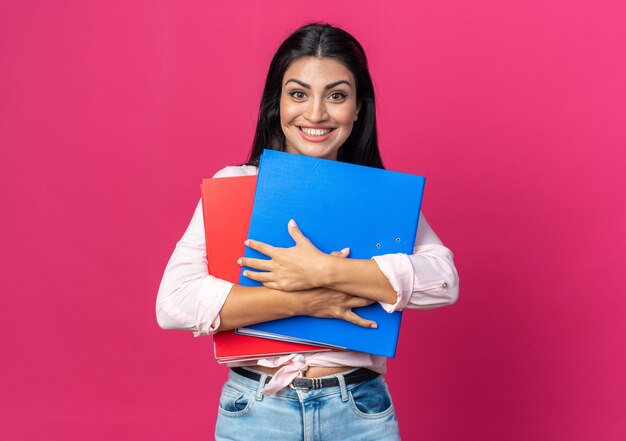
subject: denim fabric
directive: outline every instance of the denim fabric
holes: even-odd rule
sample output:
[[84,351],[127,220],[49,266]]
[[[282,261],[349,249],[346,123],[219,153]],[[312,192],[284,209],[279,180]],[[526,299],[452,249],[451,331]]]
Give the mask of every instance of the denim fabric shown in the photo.
[[336,375],[340,381],[340,386],[317,389],[307,392],[286,387],[271,396],[262,396],[261,391],[261,382],[249,379],[229,370],[229,377],[223,387],[219,403],[215,437],[219,441],[229,440],[244,441],[250,440],[259,441],[273,440],[288,441],[323,441],[327,440],[382,441],[399,440],[398,424],[387,384],[382,376],[361,383],[346,385],[341,374]]

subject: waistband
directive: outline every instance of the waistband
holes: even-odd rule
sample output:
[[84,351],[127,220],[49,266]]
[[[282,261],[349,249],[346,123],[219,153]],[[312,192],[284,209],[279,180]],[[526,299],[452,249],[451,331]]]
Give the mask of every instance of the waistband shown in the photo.
[[[340,380],[337,378],[338,374],[342,376],[346,385],[367,381],[378,377],[381,374],[365,368],[360,368],[345,374],[340,373],[332,376],[316,378],[295,377],[289,385],[290,389],[306,391],[328,387],[340,386]],[[241,367],[232,367],[231,370],[240,375],[255,381],[260,381],[262,375],[254,371]],[[265,380],[265,385],[270,381],[272,377],[268,375]]]

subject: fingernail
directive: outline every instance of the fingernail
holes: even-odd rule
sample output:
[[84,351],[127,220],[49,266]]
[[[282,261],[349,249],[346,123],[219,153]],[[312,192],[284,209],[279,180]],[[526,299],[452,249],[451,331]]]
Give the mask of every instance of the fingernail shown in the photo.
[[248,271],[244,271],[243,274],[244,277],[247,277],[248,275]]
[[247,247],[249,244],[249,240],[245,240],[244,243]]
[[242,258],[240,258],[237,260],[237,264],[242,265]]
[[345,254],[349,252],[350,251],[350,247],[349,249],[348,247],[343,249],[342,248],[341,253]]
[[375,329],[379,327],[376,325],[378,324],[374,323],[370,325],[370,327]]
[[292,219],[291,219],[288,224],[291,227],[295,227],[296,225],[295,221]]

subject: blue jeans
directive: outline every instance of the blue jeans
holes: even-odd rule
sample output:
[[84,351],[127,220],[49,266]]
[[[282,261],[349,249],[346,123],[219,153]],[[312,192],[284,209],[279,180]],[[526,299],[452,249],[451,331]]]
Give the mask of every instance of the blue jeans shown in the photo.
[[342,374],[335,375],[339,380],[340,386],[317,389],[306,392],[285,387],[272,396],[265,396],[260,393],[266,376],[263,372],[255,371],[264,376],[258,381],[252,380],[231,371],[220,396],[215,436],[216,440],[257,441],[275,440],[280,441],[321,441],[326,440],[339,441],[344,440],[383,441],[400,440],[397,420],[387,385],[383,377],[379,376],[374,379],[346,386]]

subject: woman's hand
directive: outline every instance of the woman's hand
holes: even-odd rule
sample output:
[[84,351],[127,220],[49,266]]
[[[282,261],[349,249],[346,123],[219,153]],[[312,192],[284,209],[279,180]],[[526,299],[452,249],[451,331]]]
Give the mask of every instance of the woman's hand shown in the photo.
[[326,288],[315,288],[292,294],[298,296],[298,301],[301,307],[298,311],[298,315],[306,315],[325,318],[338,318],[363,327],[370,328],[377,328],[376,322],[362,318],[352,311],[352,308],[366,306],[375,302],[372,300],[366,299]]
[[328,254],[322,252],[314,246],[308,238],[299,229],[294,220],[290,220],[287,230],[296,243],[294,247],[286,248],[275,247],[259,241],[251,240],[246,241],[247,246],[269,257],[271,260],[241,257],[238,261],[240,265],[264,271],[254,271],[246,270],[243,275],[262,284],[268,288],[286,291],[299,291],[323,286],[324,272],[329,260],[335,257],[347,257],[350,252],[347,248],[341,251]]

